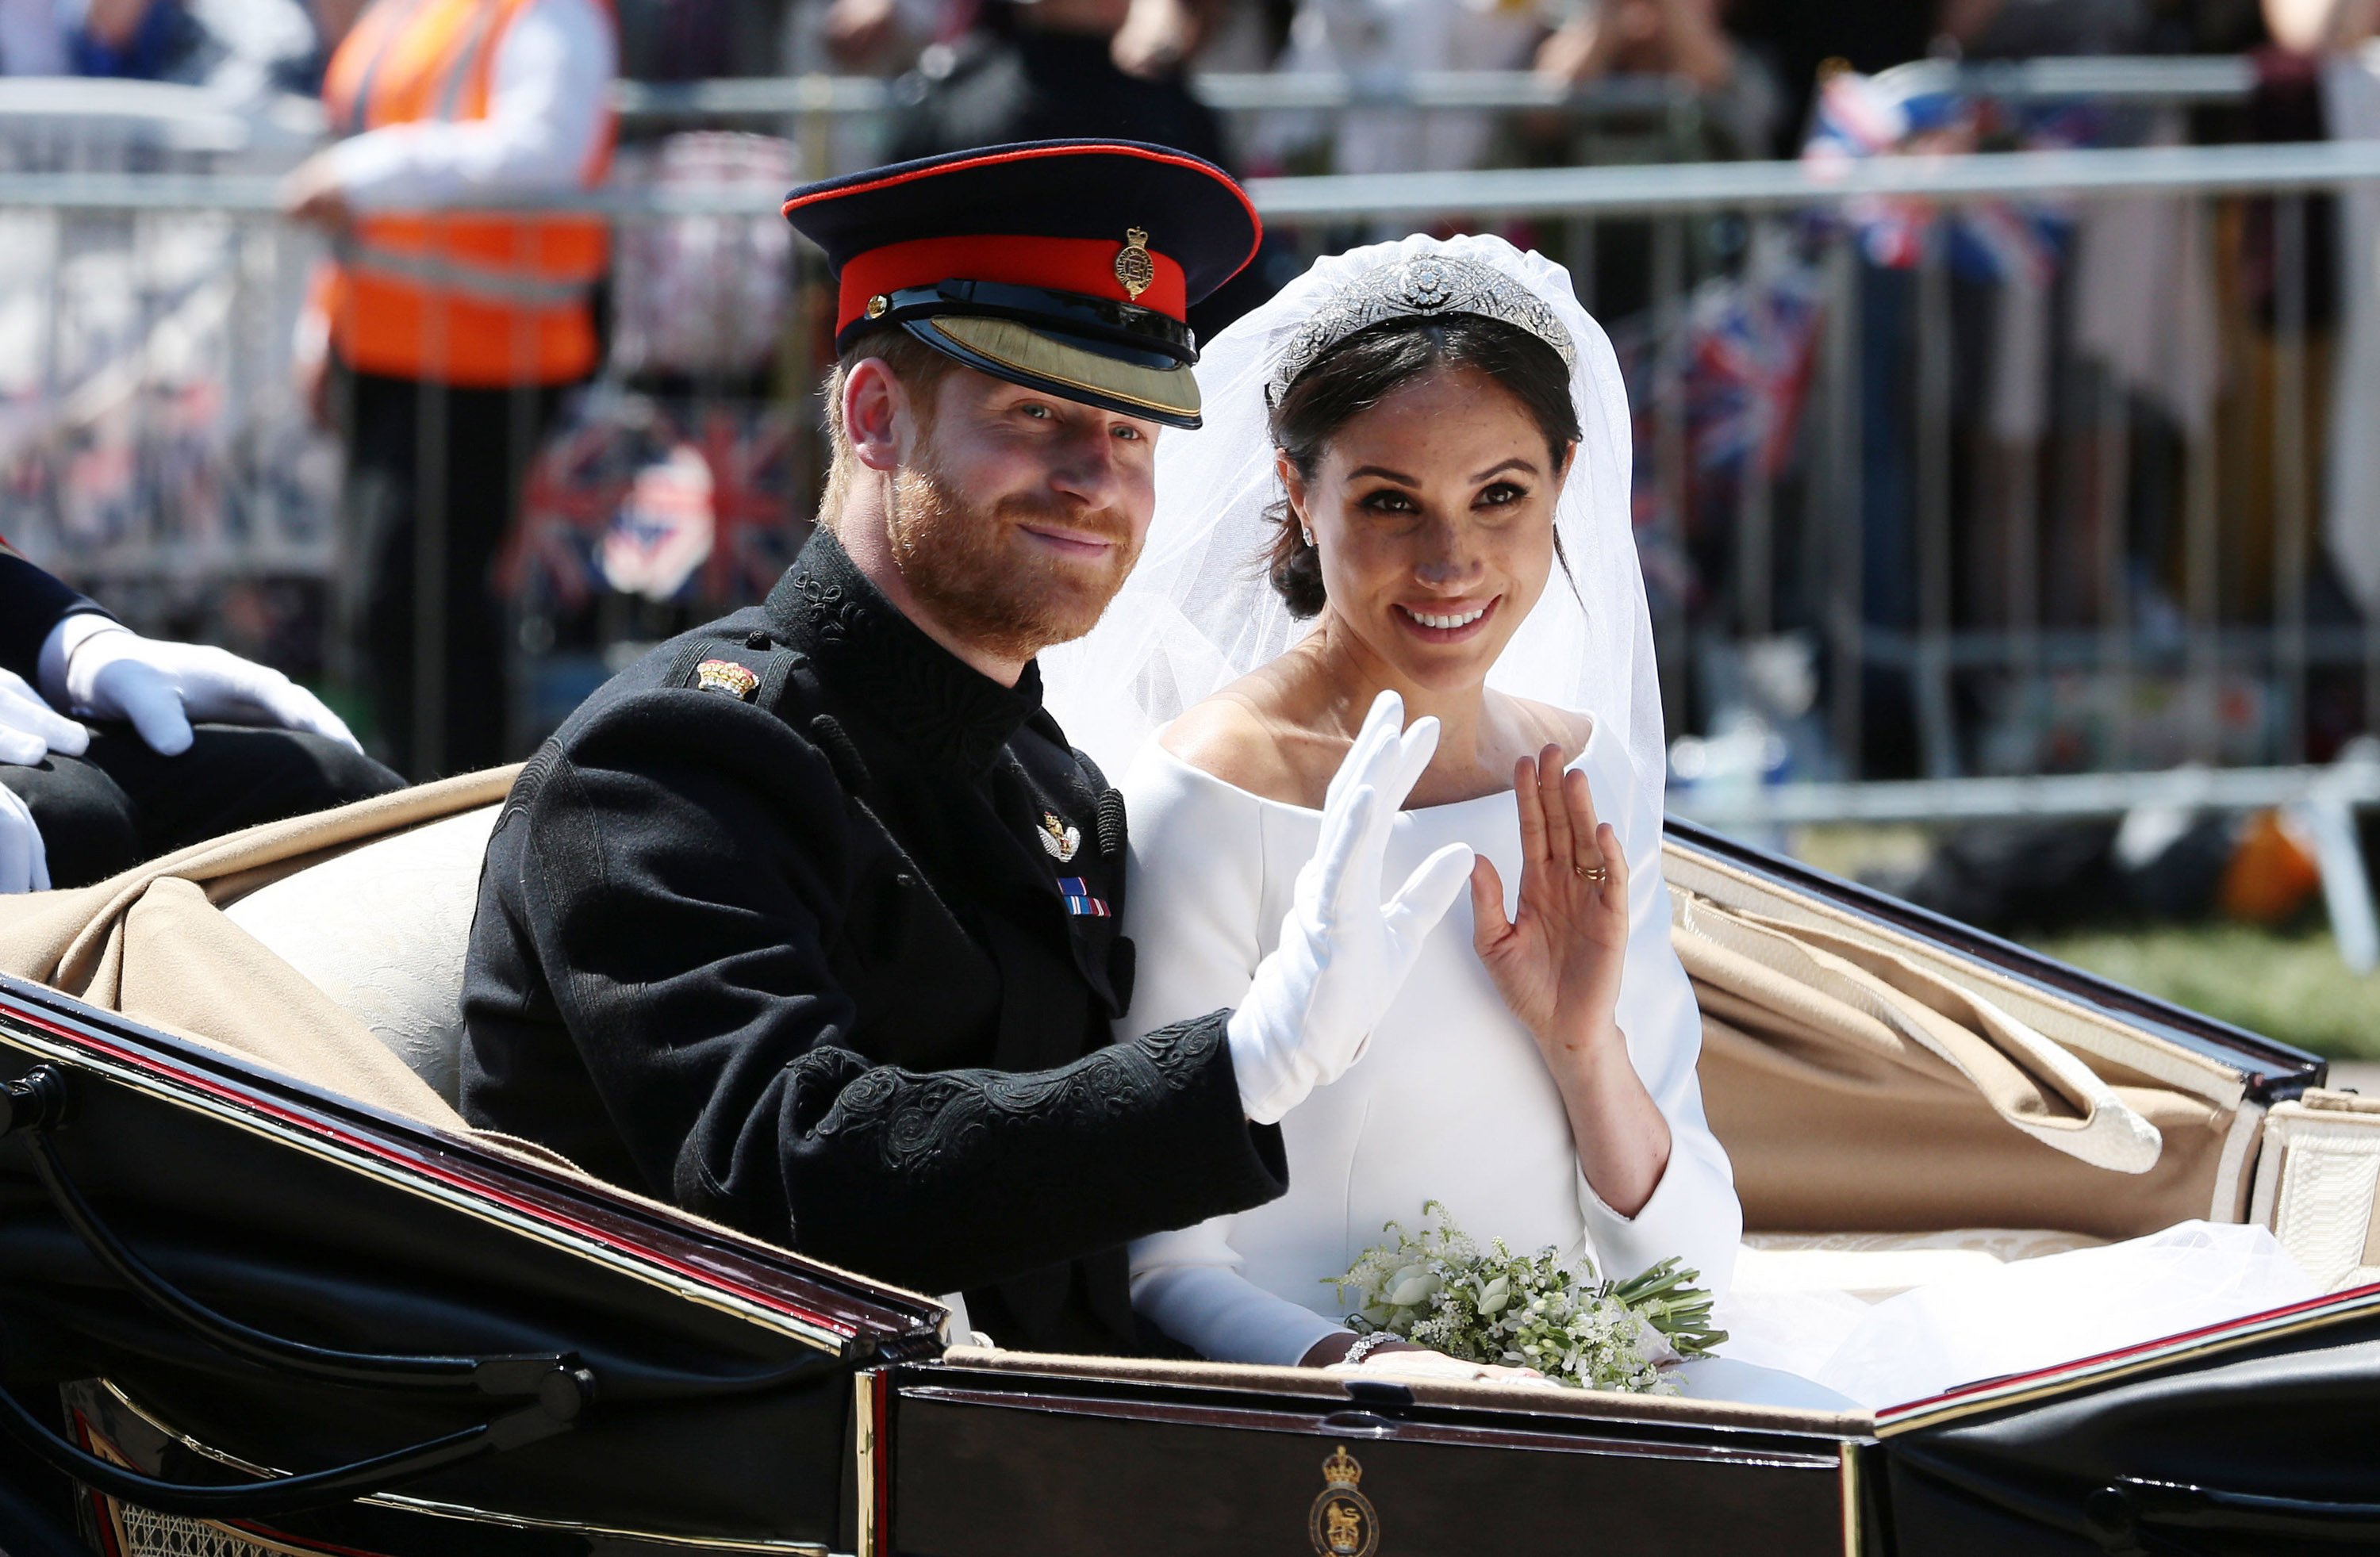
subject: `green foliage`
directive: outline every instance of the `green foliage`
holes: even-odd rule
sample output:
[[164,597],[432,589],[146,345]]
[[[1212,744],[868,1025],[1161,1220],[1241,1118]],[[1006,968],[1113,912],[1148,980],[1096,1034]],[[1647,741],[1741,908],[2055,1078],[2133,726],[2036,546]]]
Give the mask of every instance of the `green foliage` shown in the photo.
[[1551,1246],[1532,1256],[1514,1256],[1500,1238],[1485,1250],[1455,1224],[1439,1201],[1424,1205],[1424,1225],[1417,1235],[1392,1221],[1384,1228],[1395,1240],[1366,1250],[1342,1277],[1326,1279],[1345,1304],[1352,1289],[1356,1305],[1346,1322],[1360,1334],[1382,1331],[1468,1362],[1534,1368],[1568,1387],[1648,1394],[1677,1393],[1660,1370],[1663,1362],[1706,1355],[1727,1337],[1710,1325],[1713,1297],[1694,1285],[1699,1275],[1673,1257],[1626,1281],[1599,1280],[1590,1261],[1562,1261]]

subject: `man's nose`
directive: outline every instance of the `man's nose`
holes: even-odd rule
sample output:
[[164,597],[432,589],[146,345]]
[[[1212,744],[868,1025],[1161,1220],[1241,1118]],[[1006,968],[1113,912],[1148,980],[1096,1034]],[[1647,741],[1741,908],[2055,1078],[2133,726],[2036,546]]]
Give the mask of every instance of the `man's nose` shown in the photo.
[[1077,429],[1059,443],[1049,478],[1054,491],[1091,508],[1111,507],[1122,493],[1122,475],[1116,456],[1115,442],[1103,424],[1095,428]]

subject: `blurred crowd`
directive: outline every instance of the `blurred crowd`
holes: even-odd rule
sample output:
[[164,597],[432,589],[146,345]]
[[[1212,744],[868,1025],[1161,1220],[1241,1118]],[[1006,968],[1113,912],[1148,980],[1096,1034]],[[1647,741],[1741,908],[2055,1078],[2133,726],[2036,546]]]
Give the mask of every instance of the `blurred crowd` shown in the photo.
[[[169,234],[68,223],[48,246],[0,245],[0,300],[45,286],[39,374],[0,353],[0,529],[164,628],[237,645],[338,691],[378,753],[416,777],[517,755],[632,646],[762,592],[797,544],[814,487],[820,321],[803,301],[818,265],[768,213],[610,223],[571,215],[407,215],[516,191],[777,187],[871,163],[1024,138],[1123,137],[1176,146],[1247,175],[1459,173],[1473,169],[2380,136],[2380,77],[2361,65],[2380,0],[0,0],[0,73],[176,82],[284,127],[307,105],[303,132],[237,158],[127,147],[117,166],[275,172],[308,256],[260,266],[242,237],[189,223]],[[1613,334],[1639,410],[1639,533],[1665,641],[1671,726],[1698,737],[1681,777],[1750,767],[1757,778],[2140,765],[2172,760],[2170,721],[2089,682],[1965,680],[1939,707],[1904,667],[1871,666],[1853,749],[1813,710],[1827,690],[1824,524],[1857,529],[1858,614],[1880,645],[1920,622],[1914,522],[1930,449],[1949,452],[1956,626],[2104,624],[2111,597],[2133,623],[2180,622],[2179,472],[2199,444],[2219,445],[2222,611],[2270,621],[2277,591],[2276,493],[2318,489],[2325,531],[2301,601],[2317,626],[2380,610],[2380,441],[2328,435],[2379,410],[2380,310],[2340,261],[2380,242],[2380,211],[2363,196],[2281,202],[1876,204],[1812,216],[1507,224],[1506,235],[1561,258]],[[2254,59],[2254,91],[2221,111],[1993,103],[1894,70],[1913,62],[2192,54]],[[1805,455],[1815,358],[1831,308],[1823,257],[1847,241],[1856,252],[1858,489],[1848,509]],[[828,119],[673,111],[666,92],[619,116],[620,86],[815,75],[876,78],[891,111]],[[2362,682],[2316,681],[2295,707],[2267,684],[2225,683],[2221,757],[2255,761],[2288,718],[2318,757],[2362,726]],[[1521,112],[1396,105],[1396,84],[1428,72],[1524,72],[1564,105]],[[1923,255],[1949,255],[1940,322],[1954,362],[1946,443],[1914,424]],[[1193,322],[1209,335],[1324,248],[1381,235],[1354,223],[1285,233]],[[1216,107],[1212,76],[1353,81],[1352,107]],[[154,317],[122,317],[122,264],[154,269],[171,243],[176,352],[158,353]],[[2305,437],[2273,432],[2283,326],[2294,332]],[[110,165],[52,158],[20,111],[0,157],[14,167]],[[294,384],[241,366],[259,340],[296,343]],[[261,312],[210,280],[290,282]]]

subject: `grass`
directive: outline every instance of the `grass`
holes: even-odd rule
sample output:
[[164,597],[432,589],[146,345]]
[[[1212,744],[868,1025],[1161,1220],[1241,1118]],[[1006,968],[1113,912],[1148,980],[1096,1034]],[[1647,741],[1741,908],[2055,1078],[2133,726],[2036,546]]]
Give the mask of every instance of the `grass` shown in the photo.
[[2380,1058],[2380,974],[2357,976],[2346,969],[2327,931],[2277,932],[2233,923],[2099,930],[2026,939],[2047,955],[2240,1027],[2335,1058]]

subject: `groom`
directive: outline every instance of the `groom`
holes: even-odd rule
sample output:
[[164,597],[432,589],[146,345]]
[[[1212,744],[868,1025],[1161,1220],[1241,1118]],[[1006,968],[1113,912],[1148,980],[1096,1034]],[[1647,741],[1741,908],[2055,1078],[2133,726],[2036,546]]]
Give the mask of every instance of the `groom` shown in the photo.
[[1159,428],[1199,424],[1187,310],[1255,252],[1259,224],[1232,181],[1196,158],[1133,143],[1053,142],[1000,147],[869,172],[795,191],[784,210],[839,274],[838,360],[826,396],[834,457],[816,534],[766,601],[663,645],[596,694],[523,770],[491,839],[467,970],[463,1109],[475,1124],[541,1141],[596,1174],[823,1259],[929,1292],[964,1291],[972,1324],[1011,1346],[1136,1350],[1123,1246],[1129,1238],[1261,1204],[1285,1189],[1280,1116],[1353,1061],[1424,935],[1463,884],[1465,859],[1381,904],[1378,869],[1387,822],[1427,758],[1429,730],[1401,736],[1390,710],[1352,754],[1298,910],[1242,1006],[1116,1044],[1109,1028],[1131,1002],[1135,948],[1123,934],[1125,826],[1120,797],[1040,707],[1037,652],[1087,633],[1122,585],[1148,531]]

